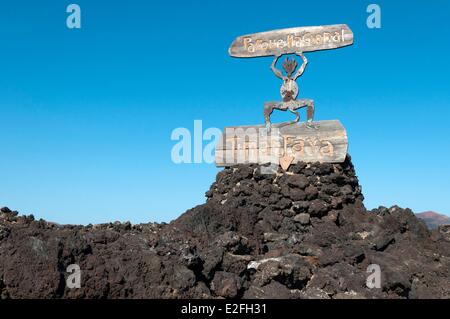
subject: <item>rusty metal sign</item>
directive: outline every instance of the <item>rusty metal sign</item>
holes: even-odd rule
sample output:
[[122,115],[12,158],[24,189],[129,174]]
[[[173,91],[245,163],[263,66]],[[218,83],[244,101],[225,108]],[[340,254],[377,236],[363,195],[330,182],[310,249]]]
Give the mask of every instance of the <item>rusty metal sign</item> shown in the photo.
[[298,52],[308,52],[322,50],[335,49],[353,44],[353,33],[346,24],[339,24],[335,25],[299,27],[276,30],[251,34],[237,37],[230,46],[229,50],[229,54],[234,57],[248,58],[253,57],[273,56],[293,53]]

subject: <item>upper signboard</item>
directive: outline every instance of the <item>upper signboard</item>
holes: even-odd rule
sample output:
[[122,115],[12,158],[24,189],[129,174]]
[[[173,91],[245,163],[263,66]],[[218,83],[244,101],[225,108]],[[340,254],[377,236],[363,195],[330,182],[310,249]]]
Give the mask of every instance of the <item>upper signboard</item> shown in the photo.
[[346,24],[338,24],[336,25],[299,27],[276,30],[240,36],[234,40],[229,49],[229,54],[234,57],[240,57],[244,58],[268,56],[287,54],[298,52],[307,52],[320,50],[335,49],[353,44],[353,33]]

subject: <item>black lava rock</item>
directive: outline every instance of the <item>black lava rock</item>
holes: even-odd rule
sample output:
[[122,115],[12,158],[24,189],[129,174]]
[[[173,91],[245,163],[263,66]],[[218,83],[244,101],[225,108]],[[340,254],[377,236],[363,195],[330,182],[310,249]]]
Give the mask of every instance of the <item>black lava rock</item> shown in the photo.
[[[443,226],[431,232],[410,210],[395,206],[388,209],[384,207],[368,212],[363,205],[363,196],[350,157],[340,164],[298,163],[290,166],[288,172],[279,171],[275,174],[266,174],[256,165],[240,165],[222,170],[206,194],[207,202],[189,210],[169,224],[148,224],[113,223],[87,226],[59,225],[19,215],[5,207],[0,209],[0,298],[324,298],[450,298],[450,228]],[[66,288],[67,267],[72,264],[78,265],[82,273],[80,289]],[[379,265],[381,272],[381,288],[367,288],[368,265]]]

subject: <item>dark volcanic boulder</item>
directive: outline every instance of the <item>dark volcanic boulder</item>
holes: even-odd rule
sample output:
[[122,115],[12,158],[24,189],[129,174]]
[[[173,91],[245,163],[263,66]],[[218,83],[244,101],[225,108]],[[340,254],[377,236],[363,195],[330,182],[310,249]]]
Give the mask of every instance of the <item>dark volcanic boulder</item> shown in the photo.
[[[137,225],[114,223],[82,227],[70,225],[63,226],[24,216],[5,208],[0,210],[0,298],[322,298],[450,298],[450,231],[447,225],[430,232],[422,221],[416,218],[410,210],[396,207],[367,211],[363,204],[363,195],[349,157],[343,164],[313,164],[299,163],[291,166],[287,173],[280,170],[275,174],[262,174],[258,165],[241,165],[221,171],[207,193],[207,203],[191,209],[169,224],[145,224]],[[67,287],[68,265],[78,264],[81,272],[81,288]],[[367,288],[368,265],[378,265],[381,272],[380,288]]]

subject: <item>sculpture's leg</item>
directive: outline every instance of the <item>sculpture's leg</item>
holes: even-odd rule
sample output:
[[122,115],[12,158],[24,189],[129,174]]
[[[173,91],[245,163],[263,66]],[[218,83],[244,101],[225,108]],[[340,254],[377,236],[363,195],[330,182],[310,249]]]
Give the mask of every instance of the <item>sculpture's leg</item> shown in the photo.
[[[293,113],[296,116],[294,120],[290,121],[289,124],[293,124],[299,122],[300,116],[299,112],[296,110],[302,106],[298,103],[295,103],[295,105],[290,107],[289,106],[289,111]],[[296,100],[295,102],[297,102]]]
[[307,118],[306,127],[309,128],[314,129],[318,129],[319,127],[319,125],[318,124],[314,124],[313,122],[315,110],[314,101],[311,99],[299,99],[298,101],[301,106],[299,107],[307,107]]
[[307,128],[318,129],[319,127],[319,125],[313,123],[315,107],[314,106],[314,101],[312,100],[307,100],[307,104],[306,102],[307,108],[307,121],[306,126]]
[[266,102],[264,105],[264,116],[266,128],[268,133],[270,132],[271,127],[270,116],[272,113],[276,105],[276,102]]

